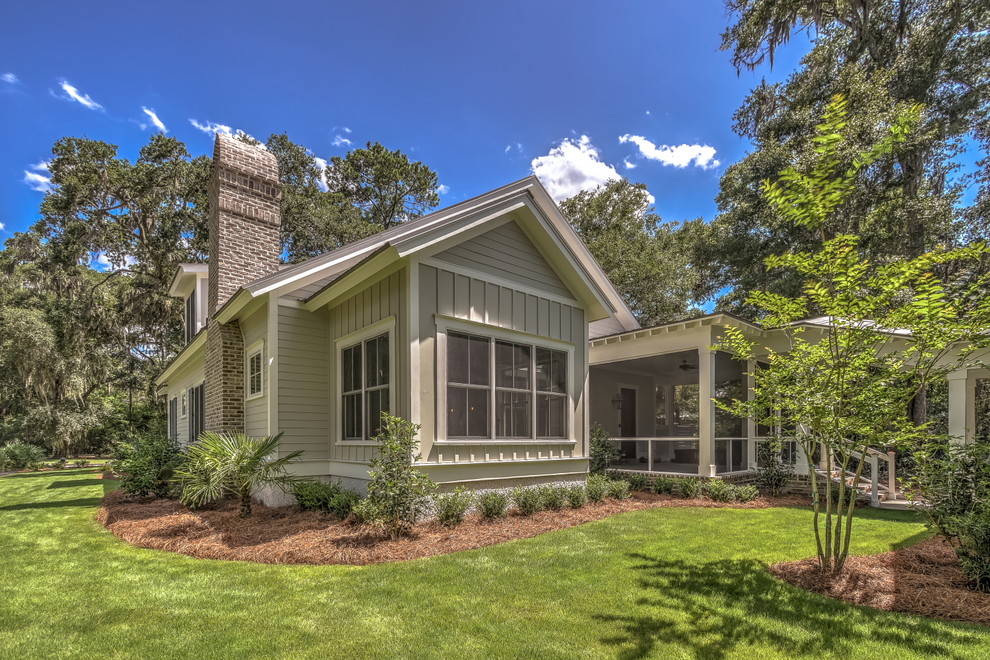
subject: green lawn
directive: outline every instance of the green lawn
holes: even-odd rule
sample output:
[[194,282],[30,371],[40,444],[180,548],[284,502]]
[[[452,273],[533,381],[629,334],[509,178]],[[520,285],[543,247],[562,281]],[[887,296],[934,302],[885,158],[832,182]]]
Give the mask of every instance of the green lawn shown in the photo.
[[[91,469],[22,474],[0,478],[0,657],[201,657],[380,657],[671,658],[840,657],[844,658],[985,657],[990,653],[990,629],[857,608],[800,591],[770,578],[764,564],[814,554],[805,534],[810,512],[802,509],[750,510],[663,509],[637,512],[501,546],[401,564],[364,567],[272,566],[201,560],[128,546],[110,535],[93,518],[106,485]],[[855,553],[875,553],[925,538],[925,529],[912,514],[869,510],[858,519]]]

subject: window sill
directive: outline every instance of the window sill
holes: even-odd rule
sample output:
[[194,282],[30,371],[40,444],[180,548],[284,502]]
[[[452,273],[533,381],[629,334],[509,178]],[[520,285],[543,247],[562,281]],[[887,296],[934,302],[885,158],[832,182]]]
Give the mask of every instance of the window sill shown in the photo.
[[246,395],[244,400],[245,402],[257,399],[263,398],[266,394],[263,392],[252,395],[247,396]]
[[379,446],[382,444],[380,442],[367,440],[351,440],[341,439],[336,441],[337,446]]
[[578,444],[576,440],[564,439],[540,439],[536,440],[530,439],[472,439],[453,439],[435,440],[433,445],[537,445],[546,445],[548,444],[561,445],[565,444],[574,445]]

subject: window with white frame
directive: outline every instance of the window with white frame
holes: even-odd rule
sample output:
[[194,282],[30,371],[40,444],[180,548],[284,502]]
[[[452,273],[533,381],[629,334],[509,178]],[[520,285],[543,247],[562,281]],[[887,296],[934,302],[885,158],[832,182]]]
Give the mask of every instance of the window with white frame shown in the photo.
[[568,355],[566,351],[530,344],[451,331],[447,333],[446,436],[452,439],[562,439],[568,437]]
[[368,440],[379,434],[382,412],[390,412],[390,348],[389,333],[385,332],[340,349],[340,356],[342,433],[345,440]]
[[187,390],[183,389],[181,392],[179,399],[180,416],[183,418],[187,417],[188,406],[187,401]]
[[257,397],[263,395],[263,342],[259,342],[249,348],[247,352],[246,364],[247,396],[249,398]]

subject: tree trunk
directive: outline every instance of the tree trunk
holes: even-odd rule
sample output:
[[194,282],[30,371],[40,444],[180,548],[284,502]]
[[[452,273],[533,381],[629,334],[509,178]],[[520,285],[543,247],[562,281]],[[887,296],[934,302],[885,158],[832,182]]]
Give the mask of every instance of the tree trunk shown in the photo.
[[240,493],[240,501],[241,505],[240,510],[240,517],[243,518],[250,516],[252,511],[251,495],[250,491]]

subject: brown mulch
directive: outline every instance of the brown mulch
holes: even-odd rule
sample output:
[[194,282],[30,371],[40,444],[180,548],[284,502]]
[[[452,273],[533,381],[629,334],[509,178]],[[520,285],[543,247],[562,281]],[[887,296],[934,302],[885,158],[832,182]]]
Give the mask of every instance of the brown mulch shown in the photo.
[[236,502],[225,501],[212,508],[191,511],[174,499],[133,498],[119,490],[106,495],[97,519],[116,536],[135,546],[170,551],[205,559],[238,560],[277,564],[344,564],[359,565],[415,559],[489,546],[508,541],[525,538],[630,511],[663,507],[762,508],[808,504],[808,498],[800,496],[761,498],[749,503],[725,503],[640,493],[625,501],[610,500],[597,504],[589,503],[583,508],[540,512],[528,517],[512,514],[501,520],[485,522],[477,515],[468,516],[462,524],[447,528],[434,522],[418,524],[409,536],[396,539],[384,537],[362,525],[337,521],[327,514],[300,511],[295,507],[268,507],[256,503],[250,518],[240,519]]
[[912,546],[873,556],[848,557],[843,573],[831,580],[819,571],[817,560],[813,559],[777,564],[769,568],[774,575],[798,587],[841,600],[885,610],[910,613],[948,620],[990,625],[990,594],[969,589],[953,549],[943,537],[936,537]]

